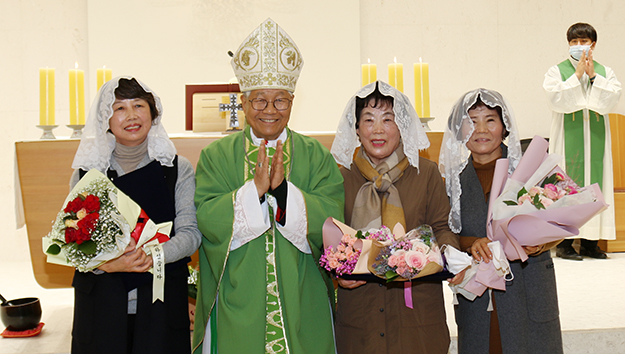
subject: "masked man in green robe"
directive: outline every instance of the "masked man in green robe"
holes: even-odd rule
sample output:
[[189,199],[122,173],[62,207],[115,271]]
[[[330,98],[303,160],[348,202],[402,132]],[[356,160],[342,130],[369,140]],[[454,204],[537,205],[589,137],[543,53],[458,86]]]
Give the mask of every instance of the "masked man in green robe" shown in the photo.
[[564,162],[560,165],[579,186],[586,186],[597,182],[601,188],[607,204],[612,206],[591,220],[581,229],[577,238],[581,239],[579,255],[572,246],[573,239],[565,240],[557,246],[557,256],[565,259],[582,260],[582,256],[602,259],[607,258],[606,254],[596,246],[599,239],[614,240],[616,236],[614,210],[613,167],[608,113],[617,105],[620,96],[621,86],[612,69],[593,60],[593,54],[597,39],[597,31],[588,23],[576,23],[567,30],[567,40],[569,44],[569,58],[549,69],[543,84],[553,116],[550,138],[550,151],[564,156]]
[[296,133],[287,127],[294,98],[293,92],[303,63],[299,50],[290,37],[273,20],[267,19],[246,39],[233,56],[232,64],[242,92],[241,100],[247,123],[245,130],[213,142],[203,150],[197,166],[195,203],[197,207],[198,225],[203,234],[200,258],[199,289],[193,343],[194,353],[259,353],[335,353],[332,313],[334,290],[328,275],[317,265],[322,248],[322,224],[329,215],[342,220],[344,204],[343,180],[331,153],[316,140]]

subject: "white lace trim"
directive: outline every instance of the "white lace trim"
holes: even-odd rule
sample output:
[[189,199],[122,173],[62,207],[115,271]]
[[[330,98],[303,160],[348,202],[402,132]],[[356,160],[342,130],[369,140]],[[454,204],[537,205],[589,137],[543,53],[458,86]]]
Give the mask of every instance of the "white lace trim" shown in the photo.
[[355,125],[356,121],[355,110],[356,98],[364,98],[371,94],[375,89],[377,84],[380,92],[385,96],[389,96],[394,98],[393,110],[395,114],[395,120],[400,132],[404,150],[404,154],[408,157],[410,164],[418,169],[419,161],[419,150],[423,150],[428,148],[430,144],[426,133],[419,121],[419,118],[408,97],[385,82],[377,81],[360,89],[348,102],[340,119],[335,138],[331,150],[332,155],[339,164],[349,169],[352,163],[354,151],[360,144],[356,133],[356,129]]
[[[113,114],[112,106],[115,100],[115,90],[118,86],[120,79],[132,79],[132,76],[119,76],[105,83],[98,92],[90,110],[82,135],[81,141],[72,164],[72,168],[87,170],[94,168],[104,173],[110,167],[110,157],[115,147],[115,136],[109,132],[109,120]],[[139,80],[135,78],[145,91],[151,93],[154,97],[159,114],[154,120],[148,134],[148,154],[151,159],[157,160],[163,165],[171,167],[177,151],[174,145],[170,140],[161,122],[163,111],[160,99],[152,90]]]
[[[281,234],[299,250],[304,253],[308,254],[312,253],[307,237],[308,229],[308,225],[305,201],[304,196],[298,188],[290,182],[288,182],[287,202],[288,210],[286,217],[286,222],[284,226],[276,225]],[[278,210],[275,206],[273,210]]]
[[[444,134],[439,157],[439,168],[442,176],[445,180],[447,193],[450,199],[451,209],[448,222],[452,231],[458,233],[462,230],[461,220],[460,197],[462,193],[459,176],[466,166],[471,152],[466,148],[466,143],[474,131],[474,125],[468,114],[468,109],[476,103],[478,96],[489,107],[501,106],[504,125],[509,134],[507,138],[509,169],[510,174],[514,171],[522,155],[518,130],[515,121],[514,115],[508,102],[502,95],[495,91],[480,88],[466,93],[458,100],[452,108]],[[463,135],[462,128],[463,124],[468,124],[470,128],[466,135]]]
[[260,236],[270,227],[269,222],[267,201],[261,205],[259,201],[256,187],[252,179],[243,185],[237,192],[235,197],[234,212],[233,235],[230,250],[235,250],[245,244]]

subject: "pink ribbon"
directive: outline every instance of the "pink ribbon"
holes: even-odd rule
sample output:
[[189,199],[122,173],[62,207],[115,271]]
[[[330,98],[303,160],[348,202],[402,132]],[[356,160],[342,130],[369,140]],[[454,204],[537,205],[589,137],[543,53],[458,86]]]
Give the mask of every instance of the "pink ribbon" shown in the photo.
[[405,304],[407,308],[413,309],[413,305],[411,281],[405,281],[404,284],[404,292]]

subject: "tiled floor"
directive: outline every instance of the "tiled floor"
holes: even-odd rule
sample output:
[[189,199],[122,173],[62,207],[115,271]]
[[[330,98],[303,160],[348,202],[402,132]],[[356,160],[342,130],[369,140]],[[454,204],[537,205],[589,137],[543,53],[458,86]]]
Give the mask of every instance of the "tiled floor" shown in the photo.
[[[625,303],[622,299],[625,293],[625,253],[610,254],[610,260],[600,260],[586,259],[582,262],[570,261],[555,258],[555,262],[563,337],[567,354],[596,353],[625,353]],[[34,296],[41,299],[43,314],[42,320],[45,324],[42,334],[37,337],[21,339],[0,338],[0,354],[27,353],[31,354],[52,353],[69,353],[73,298],[72,289],[43,289],[35,282],[27,252],[24,231],[18,229],[16,238],[4,236],[0,237],[0,291],[7,299]],[[453,314],[451,293],[445,287],[448,321],[452,336],[457,335]],[[451,353],[455,353],[455,343],[452,343]]]

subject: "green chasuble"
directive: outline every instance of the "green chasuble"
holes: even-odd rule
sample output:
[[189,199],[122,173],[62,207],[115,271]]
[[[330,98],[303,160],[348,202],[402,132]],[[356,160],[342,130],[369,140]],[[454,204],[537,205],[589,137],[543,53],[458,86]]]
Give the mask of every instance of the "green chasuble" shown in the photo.
[[[234,206],[237,190],[253,177],[257,148],[250,143],[248,126],[244,132],[236,133],[212,143],[203,149],[197,166],[195,203],[197,208],[198,225],[203,234],[203,241],[199,251],[200,269],[193,346],[195,354],[202,353],[206,325],[211,321],[212,345],[220,354],[239,353],[335,353],[331,306],[334,302],[334,290],[330,278],[317,264],[323,248],[322,226],[327,216],[343,219],[344,197],[343,180],[335,161],[327,149],[314,139],[289,131],[285,147],[285,173],[287,180],[297,187],[304,196],[308,226],[307,237],[313,255],[303,253],[281,235],[271,215],[272,227],[262,235],[230,252],[234,218]],[[301,212],[290,208],[287,203],[286,219],[288,223],[290,213]]]
[[[566,169],[567,174],[580,186],[585,186],[585,175],[584,168],[585,164],[584,145],[584,111],[582,110],[576,112],[565,114],[563,122]],[[591,158],[590,165],[590,184],[597,183],[603,188],[603,167],[605,147],[605,124],[603,115],[589,109],[589,125],[590,136],[585,138],[590,140],[590,154]],[[574,74],[576,69],[568,59],[558,64],[562,80],[565,81]],[[605,69],[602,65],[594,61],[594,70],[597,75],[606,76]]]

